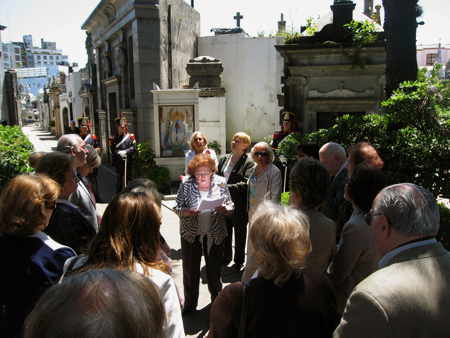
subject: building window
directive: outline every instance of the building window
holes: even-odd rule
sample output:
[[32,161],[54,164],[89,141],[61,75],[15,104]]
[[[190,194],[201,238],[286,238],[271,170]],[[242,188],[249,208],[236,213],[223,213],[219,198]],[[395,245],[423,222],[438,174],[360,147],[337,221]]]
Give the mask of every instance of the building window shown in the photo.
[[41,58],[39,54],[36,58],[38,59],[36,60],[40,60]]
[[432,66],[435,62],[436,58],[436,54],[434,53],[430,53],[432,54],[427,54],[426,63],[427,66]]
[[60,58],[59,57],[59,56],[57,56],[55,57],[58,62]]
[[47,60],[47,56],[45,54],[43,57],[44,60]]
[[53,60],[53,56],[49,56],[49,60]]

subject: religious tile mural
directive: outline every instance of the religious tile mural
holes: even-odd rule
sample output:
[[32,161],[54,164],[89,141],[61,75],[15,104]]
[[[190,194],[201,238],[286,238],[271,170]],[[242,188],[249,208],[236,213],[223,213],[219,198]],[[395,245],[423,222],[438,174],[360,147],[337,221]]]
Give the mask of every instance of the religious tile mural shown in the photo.
[[190,138],[194,131],[194,105],[164,105],[159,107],[160,136],[161,154],[162,157],[184,157],[186,151],[190,150]]

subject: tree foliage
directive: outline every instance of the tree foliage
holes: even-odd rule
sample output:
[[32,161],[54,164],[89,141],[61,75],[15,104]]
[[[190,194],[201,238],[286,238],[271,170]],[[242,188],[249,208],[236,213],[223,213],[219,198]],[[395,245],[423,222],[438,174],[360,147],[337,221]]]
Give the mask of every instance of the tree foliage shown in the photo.
[[306,141],[316,141],[320,146],[327,142],[332,141],[340,144],[347,149],[356,142],[367,141],[372,143],[385,163],[383,169],[390,183],[411,182],[422,186],[430,190],[435,196],[442,195],[446,197],[450,197],[450,133],[450,81],[432,77],[423,82],[404,82],[383,105],[386,115],[344,116],[336,120],[336,124],[331,128],[322,130],[306,135],[292,134],[285,138],[279,145],[278,152],[284,154],[294,162],[297,145]]

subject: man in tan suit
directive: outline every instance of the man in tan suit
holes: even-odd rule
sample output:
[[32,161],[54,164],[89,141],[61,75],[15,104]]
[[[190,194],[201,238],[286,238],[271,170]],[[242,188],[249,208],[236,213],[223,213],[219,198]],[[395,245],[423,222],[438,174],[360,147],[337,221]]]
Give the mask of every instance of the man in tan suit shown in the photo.
[[404,183],[387,187],[380,192],[374,202],[370,214],[366,215],[366,221],[371,225],[378,251],[383,257],[379,264],[381,268],[361,282],[353,291],[348,301],[340,324],[332,337],[365,337],[448,337],[450,333],[450,254],[434,237],[439,229],[439,211],[435,198],[428,190],[413,184]]

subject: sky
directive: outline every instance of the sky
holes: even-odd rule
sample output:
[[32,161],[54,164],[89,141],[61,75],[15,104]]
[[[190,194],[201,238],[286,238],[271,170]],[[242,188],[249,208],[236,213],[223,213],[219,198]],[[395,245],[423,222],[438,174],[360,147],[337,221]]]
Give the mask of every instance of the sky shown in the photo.
[[[79,67],[84,67],[87,61],[85,46],[86,33],[80,28],[100,1],[96,0],[39,0],[0,0],[0,25],[8,27],[0,32],[3,44],[12,41],[23,41],[22,36],[31,34],[33,38],[33,46],[40,47],[41,38],[49,42],[56,42],[57,49],[61,49],[64,55],[68,55],[70,63],[78,63]],[[194,8],[200,13],[201,27],[201,36],[213,35],[210,28],[236,28],[236,22],[233,18],[238,11],[242,14],[241,26],[247,34],[253,37],[261,33],[266,36],[277,33],[278,22],[283,12],[288,30],[299,30],[299,27],[306,24],[306,20],[310,17],[317,19],[320,15],[328,12],[334,0],[274,0],[270,1],[254,0],[194,0]],[[446,26],[450,9],[450,0],[419,0],[424,9],[424,14],[418,21],[424,21],[425,25],[417,27],[417,43],[425,45],[438,43],[440,37],[443,44],[450,44],[450,34]],[[363,12],[364,0],[354,0],[356,7],[355,11]],[[381,4],[383,0],[374,0],[374,5]],[[190,5],[192,0],[183,0]],[[382,22],[385,16],[382,10]]]

